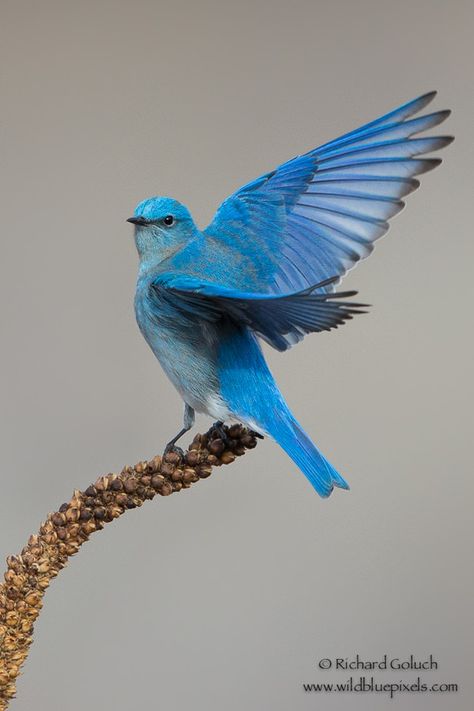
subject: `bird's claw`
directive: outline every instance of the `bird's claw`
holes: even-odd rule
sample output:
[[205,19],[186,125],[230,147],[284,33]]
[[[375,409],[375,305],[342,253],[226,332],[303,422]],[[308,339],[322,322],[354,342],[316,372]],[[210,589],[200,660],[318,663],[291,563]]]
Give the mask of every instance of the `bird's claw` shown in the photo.
[[226,449],[229,445],[230,439],[227,433],[227,428],[222,421],[216,421],[213,425],[211,430],[212,434],[217,436],[217,438],[221,439]]
[[166,446],[164,452],[164,457],[165,455],[170,453],[174,453],[178,454],[181,459],[184,459],[185,454],[184,453],[183,449],[172,442],[169,442]]

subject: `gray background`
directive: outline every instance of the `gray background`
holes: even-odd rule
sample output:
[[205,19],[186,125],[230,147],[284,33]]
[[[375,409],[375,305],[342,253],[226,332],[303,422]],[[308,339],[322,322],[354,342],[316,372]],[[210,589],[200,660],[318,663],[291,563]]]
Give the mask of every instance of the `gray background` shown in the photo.
[[[471,417],[472,319],[472,4],[463,1],[201,2],[78,2],[2,0],[2,141],[1,332],[2,336],[0,553],[4,556],[19,549],[49,511],[97,476],[158,452],[181,419],[181,403],[136,329],[132,306],[137,261],[130,226],[124,222],[140,199],[156,193],[173,195],[188,205],[203,226],[226,194],[275,165],[380,115],[398,104],[434,87],[440,92],[434,108],[451,107],[455,113],[443,130],[457,135],[442,167],[428,176],[373,257],[344,281],[374,308],[337,332],[310,337],[288,354],[268,353],[269,361],[292,407],[320,447],[350,482],[352,490],[322,502],[279,448],[270,441],[186,495],[157,501],[129,514],[92,539],[49,590],[14,710],[145,709],[356,710],[472,708],[472,440]],[[441,669],[422,674],[427,681],[459,682],[459,694],[400,695],[392,702],[384,695],[304,695],[302,681],[346,681],[350,672],[320,672],[315,664],[320,657],[353,656],[357,651],[366,658],[433,654]],[[376,674],[378,681],[416,680],[417,672]]]

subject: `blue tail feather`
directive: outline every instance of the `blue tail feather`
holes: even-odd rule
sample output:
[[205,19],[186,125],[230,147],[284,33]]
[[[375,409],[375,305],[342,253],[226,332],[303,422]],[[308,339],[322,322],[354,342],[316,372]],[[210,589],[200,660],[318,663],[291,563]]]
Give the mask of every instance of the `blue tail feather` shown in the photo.
[[334,487],[349,488],[345,481],[319,451],[293,416],[277,387],[264,359],[255,335],[246,328],[238,327],[230,321],[220,325],[220,336],[218,360],[219,368],[220,395],[235,418],[251,427],[271,436],[283,449],[301,470],[322,498],[329,496]]
[[282,448],[301,470],[321,497],[329,497],[334,487],[349,489],[349,485],[321,453],[288,410],[280,413],[278,418],[270,426],[266,431]]

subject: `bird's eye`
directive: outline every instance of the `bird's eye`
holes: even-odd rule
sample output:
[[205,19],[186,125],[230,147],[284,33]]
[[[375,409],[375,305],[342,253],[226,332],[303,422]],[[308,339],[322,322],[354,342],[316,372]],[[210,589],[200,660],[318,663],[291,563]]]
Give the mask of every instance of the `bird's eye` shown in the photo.
[[174,224],[175,219],[174,219],[173,215],[168,215],[163,218],[163,223],[168,227]]

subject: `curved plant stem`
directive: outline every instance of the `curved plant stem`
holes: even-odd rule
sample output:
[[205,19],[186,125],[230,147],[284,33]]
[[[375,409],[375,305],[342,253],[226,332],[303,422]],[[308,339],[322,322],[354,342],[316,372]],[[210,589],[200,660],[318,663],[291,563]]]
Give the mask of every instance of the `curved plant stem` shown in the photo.
[[56,512],[49,514],[37,533],[31,536],[20,554],[7,558],[7,570],[0,588],[0,711],[4,711],[16,692],[16,680],[25,661],[33,639],[34,623],[41,610],[43,597],[51,581],[90,537],[94,533],[129,510],[139,507],[147,500],[185,490],[211,474],[212,467],[230,463],[257,444],[256,434],[239,425],[228,428],[212,428],[204,435],[197,434],[185,455],[175,451],[124,468],[121,473],[104,475],[83,491],[75,490],[69,502],[62,504]]

